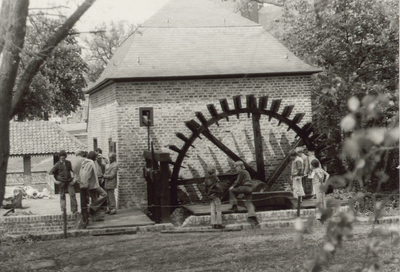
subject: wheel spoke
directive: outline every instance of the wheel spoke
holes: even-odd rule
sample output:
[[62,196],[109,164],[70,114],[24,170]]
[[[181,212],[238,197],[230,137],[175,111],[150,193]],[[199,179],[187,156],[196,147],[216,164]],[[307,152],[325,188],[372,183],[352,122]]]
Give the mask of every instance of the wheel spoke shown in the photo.
[[260,124],[260,119],[261,115],[258,113],[253,113],[252,115],[253,131],[254,135],[255,153],[256,160],[257,166],[257,178],[262,181],[264,182],[266,181],[265,176],[265,169],[263,151],[262,138]]
[[[234,161],[243,160],[231,150],[219,140],[214,136],[212,135],[210,131],[207,131],[205,130],[201,133],[210,141],[222,151],[229,157]],[[256,171],[249,165],[245,162],[244,163],[246,169],[250,174],[252,177],[256,177],[257,175],[257,171]]]

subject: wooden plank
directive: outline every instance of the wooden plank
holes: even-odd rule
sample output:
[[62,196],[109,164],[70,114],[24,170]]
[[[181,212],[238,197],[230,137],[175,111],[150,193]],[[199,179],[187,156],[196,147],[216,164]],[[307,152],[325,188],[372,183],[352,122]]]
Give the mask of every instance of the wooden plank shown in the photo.
[[195,112],[196,117],[197,117],[203,126],[207,128],[208,124],[207,125],[207,120],[202,113],[203,112]]
[[[294,105],[289,105],[291,106],[286,106],[283,111],[282,114],[283,117],[288,118],[290,115],[294,107]],[[278,125],[279,127],[282,122],[281,119],[278,123]]]
[[[220,104],[223,111],[223,112],[227,113],[230,110],[229,107],[227,100],[228,99],[220,99]],[[229,121],[229,117],[227,116],[226,115],[226,120]]]
[[[170,145],[169,148],[169,149],[178,153],[179,154],[183,151],[174,145]],[[185,154],[184,156],[188,158],[190,157]]]
[[[208,104],[207,107],[212,117],[216,118],[217,116],[218,118],[218,113],[214,105],[212,104]],[[219,126],[219,124],[220,123],[216,122],[217,126]]]
[[[163,161],[167,162],[171,161],[170,154],[166,152],[155,151],[154,154],[156,160],[161,162]],[[152,152],[149,150],[145,150],[143,154],[144,158],[150,160],[152,159]]]
[[[180,139],[186,143],[190,142],[189,141],[189,140],[184,134],[180,133],[176,133],[176,136]],[[191,145],[194,149],[196,147],[192,145]]]
[[[238,110],[242,109],[241,100],[241,96],[239,95],[237,96],[233,96],[233,100],[235,109]],[[239,119],[239,113],[237,113],[237,119]]]
[[[250,109],[255,108],[256,106],[255,98],[254,95],[250,94],[251,95],[246,95],[246,100],[247,108]],[[248,114],[248,118],[249,118],[251,113],[249,110]]]
[[[280,105],[282,100],[278,99],[280,100],[273,100],[271,106],[270,111],[275,112],[273,113],[277,113],[280,107]],[[269,116],[269,122],[272,118],[272,115]]]
[[[190,130],[191,130],[193,134],[196,134],[198,129],[200,128],[200,126],[196,121],[192,119],[192,120],[185,122],[186,127]],[[202,139],[199,135],[198,137],[201,139]]]
[[260,98],[259,101],[259,109],[264,110],[267,106],[268,100],[268,96],[264,96]]
[[252,115],[253,129],[254,138],[255,146],[255,153],[257,168],[257,179],[258,179],[264,182],[266,181],[265,170],[263,151],[263,147],[260,123],[260,120],[261,114],[257,114],[253,113]]

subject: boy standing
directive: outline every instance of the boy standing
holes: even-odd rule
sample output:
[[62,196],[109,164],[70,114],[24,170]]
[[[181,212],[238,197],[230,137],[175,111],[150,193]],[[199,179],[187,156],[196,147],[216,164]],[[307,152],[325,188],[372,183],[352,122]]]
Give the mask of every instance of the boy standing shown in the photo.
[[63,212],[66,207],[66,197],[65,195],[67,191],[70,196],[70,202],[72,214],[77,212],[77,201],[76,199],[73,178],[72,163],[68,160],[66,160],[67,154],[65,150],[61,150],[59,153],[59,160],[53,167],[50,171],[49,175],[53,176],[59,186],[60,190],[60,201],[61,211]]
[[104,188],[106,191],[108,196],[107,197],[107,209],[106,213],[112,215],[116,214],[116,202],[115,197],[114,190],[117,186],[117,177],[118,165],[116,161],[116,154],[114,153],[110,153],[109,156],[109,160],[110,164],[106,170],[103,176],[104,180]]
[[212,167],[207,170],[208,176],[206,176],[205,183],[205,189],[206,193],[211,199],[211,224],[212,228],[217,229],[221,229],[225,227],[222,224],[221,198],[223,192],[222,187],[220,183],[220,181],[216,174],[215,168]]

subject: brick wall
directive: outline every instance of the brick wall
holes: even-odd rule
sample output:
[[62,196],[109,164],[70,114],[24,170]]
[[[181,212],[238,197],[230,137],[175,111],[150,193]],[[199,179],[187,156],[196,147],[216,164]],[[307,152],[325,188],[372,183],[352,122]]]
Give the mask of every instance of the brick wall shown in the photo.
[[[27,234],[42,233],[62,231],[63,229],[63,215],[43,215],[41,216],[9,216],[0,218],[0,234]],[[69,230],[73,229],[78,216],[76,215],[67,215],[67,229]]]
[[[206,104],[214,104],[219,112],[222,112],[219,105],[219,99],[227,98],[230,109],[234,109],[232,97],[236,95],[242,95],[242,107],[246,106],[246,95],[254,94],[256,98],[268,95],[269,99],[267,107],[269,109],[272,100],[282,99],[279,114],[286,105],[295,105],[290,119],[296,114],[302,112],[306,114],[299,126],[311,120],[311,107],[310,86],[311,82],[309,76],[283,76],[279,77],[270,77],[222,79],[179,80],[117,83],[91,95],[90,102],[89,127],[89,145],[92,137],[97,137],[100,147],[104,150],[107,145],[107,129],[112,128],[110,132],[117,142],[118,161],[120,166],[119,175],[119,205],[123,207],[134,205],[144,207],[146,203],[146,184],[141,172],[144,165],[143,150],[147,149],[147,127],[139,127],[139,107],[154,107],[154,126],[150,128],[151,139],[154,143],[156,150],[170,152],[174,161],[176,157],[176,153],[167,149],[169,145],[183,146],[183,142],[174,135],[179,131],[188,137],[192,136],[190,130],[185,127],[184,122],[194,118],[197,122],[195,111],[201,111],[207,119],[211,117],[207,109]],[[219,126],[214,125],[210,127],[211,133],[219,139],[239,156],[255,167],[253,132],[251,119],[246,114],[242,114],[238,120],[235,116],[230,117],[229,122],[224,119],[219,122]],[[180,178],[189,178],[203,176],[205,166],[215,165],[219,173],[227,173],[233,169],[233,162],[209,141],[204,138],[194,142],[195,148],[191,148],[187,154],[191,158],[186,158],[183,162],[184,169],[180,171]],[[278,127],[278,121],[274,119],[268,120],[268,116],[262,116],[261,121],[265,165],[267,178],[280,162],[289,149],[289,145],[294,142],[294,131],[287,131],[287,126],[282,124]],[[289,170],[287,168],[273,189],[282,190],[289,188],[287,183]]]
[[[109,139],[116,141],[118,137],[118,117],[117,113],[118,105],[115,93],[115,86],[109,86],[90,96],[89,101],[88,142],[89,151],[94,149],[93,143],[93,139],[97,137],[97,147],[101,148],[105,157],[108,157],[109,149],[108,145]],[[119,200],[118,188],[115,190],[117,203],[119,203],[118,198]]]

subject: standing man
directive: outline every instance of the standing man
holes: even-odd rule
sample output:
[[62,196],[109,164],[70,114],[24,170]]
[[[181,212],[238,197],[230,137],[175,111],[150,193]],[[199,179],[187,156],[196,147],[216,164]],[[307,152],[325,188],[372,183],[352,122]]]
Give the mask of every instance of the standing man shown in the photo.
[[305,195],[304,190],[302,185],[303,171],[304,173],[303,166],[303,161],[302,159],[295,150],[290,150],[289,154],[291,158],[292,162],[291,169],[291,174],[292,184],[293,196],[298,199],[301,203],[302,201],[302,197]]
[[117,186],[117,177],[118,165],[116,161],[116,154],[114,153],[110,153],[109,156],[109,160],[110,164],[106,170],[103,176],[104,180],[104,187],[107,193],[107,208],[106,213],[112,215],[116,214],[116,206],[115,193],[114,191]]
[[106,201],[107,195],[106,191],[100,187],[98,180],[96,171],[95,162],[97,158],[97,155],[95,151],[90,151],[87,158],[83,160],[82,165],[80,171],[80,176],[79,180],[80,184],[80,188],[87,189],[93,197],[92,202],[89,209],[89,213],[92,218],[92,221],[103,221],[104,219],[100,217],[100,208],[102,204]]
[[[87,227],[89,216],[88,209],[89,199],[89,195],[87,189],[83,188],[80,188],[80,193],[81,211],[83,223],[83,228]],[[82,150],[77,150],[75,153],[76,158],[72,161],[72,170],[74,174],[74,183],[78,183],[79,186],[81,186],[80,179],[80,171],[82,164],[82,162],[86,159],[84,158],[85,152]]]
[[52,168],[49,173],[50,176],[53,176],[59,186],[60,190],[60,203],[62,213],[66,207],[66,197],[65,195],[67,191],[70,196],[70,202],[72,214],[77,212],[77,202],[74,187],[72,166],[70,161],[66,160],[67,154],[65,150],[61,150],[59,153],[59,160]]
[[97,157],[95,161],[96,171],[99,183],[102,188],[104,188],[104,183],[103,176],[105,172],[105,167],[107,163],[107,159],[102,156],[102,151],[100,148],[96,148],[95,153],[96,151]]
[[249,172],[245,168],[243,161],[236,161],[235,166],[238,172],[238,176],[236,180],[233,184],[229,189],[230,203],[232,205],[229,210],[236,212],[238,211],[238,206],[237,196],[241,194],[245,195],[245,202],[244,204],[248,212],[248,218],[250,222],[254,225],[259,225],[256,215],[254,206],[252,202],[252,190],[253,192],[251,178]]
[[296,150],[298,154],[301,158],[303,162],[303,168],[302,185],[305,193],[307,190],[307,183],[308,177],[310,170],[310,165],[308,157],[308,149],[305,147],[307,146],[304,146],[296,148]]

